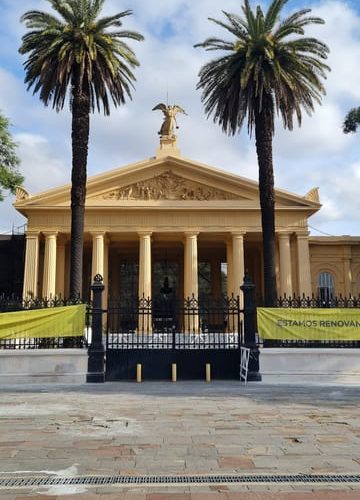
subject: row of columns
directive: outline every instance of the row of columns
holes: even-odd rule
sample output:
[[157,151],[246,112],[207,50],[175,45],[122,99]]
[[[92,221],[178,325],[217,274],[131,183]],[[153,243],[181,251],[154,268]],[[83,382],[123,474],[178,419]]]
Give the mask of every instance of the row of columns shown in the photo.
[[[42,288],[42,297],[49,297],[64,294],[65,276],[65,243],[58,237],[58,232],[44,232],[45,241],[44,264]],[[226,247],[228,272],[227,289],[228,295],[238,295],[245,274],[244,255],[244,232],[231,233]],[[198,296],[198,232],[186,232],[184,242],[184,297]],[[38,287],[39,249],[39,233],[28,232],[26,239],[26,252],[23,296],[36,296]],[[139,296],[151,297],[151,232],[139,232]],[[280,294],[292,295],[293,291],[290,233],[278,233],[279,247],[280,275],[279,288]],[[309,250],[308,233],[297,234],[297,266],[299,291],[311,296],[310,254]],[[104,278],[104,284],[108,284],[108,259],[109,243],[104,232],[92,233],[93,242],[92,255],[92,277],[100,273]]]
[[[297,233],[297,237],[296,241],[297,245],[297,264],[298,286],[301,294],[305,294],[307,296],[311,296],[312,292],[311,281],[310,255],[309,246],[308,233]],[[294,290],[292,276],[292,261],[290,240],[291,234],[289,233],[278,233],[279,245],[280,277],[279,289],[280,295],[292,296]]]

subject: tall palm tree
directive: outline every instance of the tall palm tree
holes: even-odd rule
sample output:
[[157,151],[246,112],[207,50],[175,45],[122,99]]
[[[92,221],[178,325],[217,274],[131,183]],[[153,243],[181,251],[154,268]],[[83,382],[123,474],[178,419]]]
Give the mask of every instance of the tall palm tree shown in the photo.
[[358,130],[357,129],[360,125],[360,107],[356,108],[354,108],[349,111],[345,118],[345,120],[343,126],[343,130],[345,134],[354,133]]
[[275,252],[275,204],[272,141],[275,129],[275,118],[276,112],[282,116],[284,128],[292,129],[294,114],[300,126],[302,115],[302,107],[309,115],[313,110],[315,101],[321,103],[321,95],[325,93],[321,80],[329,69],[324,63],[329,51],[326,45],[314,38],[304,37],[304,26],[311,24],[324,24],[321,18],[308,16],[310,9],[299,10],[280,22],[279,15],[287,0],[273,0],[265,14],[259,5],[254,12],[251,8],[249,0],[244,0],[241,16],[224,11],[225,21],[209,18],[212,22],[225,29],[232,35],[233,39],[229,42],[218,38],[209,38],[194,47],[202,47],[209,51],[216,50],[224,51],[224,55],[204,65],[200,70],[197,88],[202,90],[202,98],[208,118],[212,114],[215,122],[219,123],[224,132],[233,135],[240,130],[246,118],[249,133],[255,132],[256,146],[259,170],[259,185],[263,240],[265,303],[268,307],[273,305],[276,297]]
[[126,96],[131,98],[131,89],[135,80],[132,69],[139,64],[132,49],[125,43],[124,39],[143,40],[142,34],[132,31],[120,30],[122,19],[133,12],[127,10],[108,17],[98,18],[106,0],[48,0],[56,15],[45,12],[37,11],[26,12],[21,18],[29,31],[22,37],[22,44],[19,50],[21,54],[30,54],[24,65],[26,73],[25,83],[37,93],[46,106],[51,103],[57,112],[62,109],[68,97],[72,114],[71,235],[70,293],[72,297],[80,295],[82,290],[83,239],[90,113],[102,108],[106,116],[110,114],[110,100],[116,106],[124,104]]

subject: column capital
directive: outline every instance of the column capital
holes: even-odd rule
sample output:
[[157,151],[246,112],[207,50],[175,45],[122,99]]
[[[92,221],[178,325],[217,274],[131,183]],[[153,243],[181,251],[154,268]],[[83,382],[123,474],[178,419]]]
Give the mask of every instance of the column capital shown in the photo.
[[232,231],[231,234],[232,237],[235,238],[240,237],[244,237],[246,235],[246,231]]
[[40,231],[36,231],[30,230],[31,231],[27,231],[25,236],[30,239],[31,238],[38,238],[40,235]]
[[306,230],[301,230],[303,231],[297,231],[295,232],[296,236],[298,239],[301,238],[308,238],[310,234],[310,232]]
[[100,237],[100,236],[104,237],[106,236],[106,232],[102,231],[90,231],[90,233],[93,238]]
[[197,237],[199,235],[199,231],[186,231],[185,230],[184,235],[186,238],[189,237]]
[[58,231],[42,231],[43,237],[44,235],[46,239],[53,238],[57,238],[58,234],[59,234]]
[[289,238],[292,234],[292,232],[290,231],[277,231],[276,233],[279,239],[280,238],[284,238],[282,239]]
[[138,231],[137,233],[140,238],[149,237],[151,237],[153,233],[151,232],[153,231]]

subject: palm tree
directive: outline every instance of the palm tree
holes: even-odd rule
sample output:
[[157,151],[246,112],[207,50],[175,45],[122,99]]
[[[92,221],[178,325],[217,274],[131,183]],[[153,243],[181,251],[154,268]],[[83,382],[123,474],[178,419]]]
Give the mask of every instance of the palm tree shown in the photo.
[[139,64],[132,49],[125,43],[124,39],[143,40],[142,34],[132,31],[120,30],[122,19],[133,12],[127,10],[108,17],[98,18],[106,0],[48,0],[56,15],[45,12],[35,11],[26,12],[21,18],[29,31],[22,37],[22,44],[19,50],[21,54],[30,54],[24,65],[26,74],[25,83],[37,93],[46,106],[50,104],[58,111],[62,110],[68,97],[72,116],[71,235],[70,293],[72,297],[80,296],[82,288],[83,239],[90,113],[102,108],[106,116],[110,114],[110,100],[116,106],[124,104],[126,96],[131,98],[131,89],[135,80],[132,69]]
[[294,114],[300,126],[302,115],[302,107],[309,115],[314,110],[314,101],[321,103],[321,95],[325,93],[321,80],[329,69],[324,63],[329,51],[326,45],[314,38],[304,37],[304,26],[311,24],[324,24],[321,18],[308,16],[310,9],[299,10],[280,22],[279,15],[287,0],[273,0],[265,14],[259,5],[254,12],[251,8],[249,0],[244,0],[242,16],[225,12],[225,22],[210,18],[212,22],[225,29],[234,37],[230,42],[217,38],[209,38],[194,47],[202,47],[209,51],[218,50],[225,52],[220,58],[210,61],[201,68],[197,88],[202,90],[202,98],[208,118],[212,114],[215,122],[219,123],[225,133],[233,135],[240,130],[247,116],[248,130],[250,134],[255,130],[255,134],[259,171],[259,190],[262,222],[265,305],[273,306],[276,296],[275,249],[275,219],[274,214],[275,204],[272,141],[275,129],[275,111],[282,116],[284,128],[292,129]]
[[356,108],[354,108],[349,111],[345,118],[345,120],[343,126],[343,130],[345,134],[354,133],[358,130],[357,129],[360,124],[360,107]]

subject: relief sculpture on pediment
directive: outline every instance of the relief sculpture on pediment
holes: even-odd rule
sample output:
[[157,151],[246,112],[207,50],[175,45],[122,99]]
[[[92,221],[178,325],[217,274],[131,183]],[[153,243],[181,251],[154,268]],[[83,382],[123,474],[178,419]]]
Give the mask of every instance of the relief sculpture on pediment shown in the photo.
[[240,199],[234,194],[183,178],[175,174],[170,170],[158,176],[123,187],[104,194],[100,197],[103,199],[116,200],[196,200],[200,201],[217,200],[229,200]]

